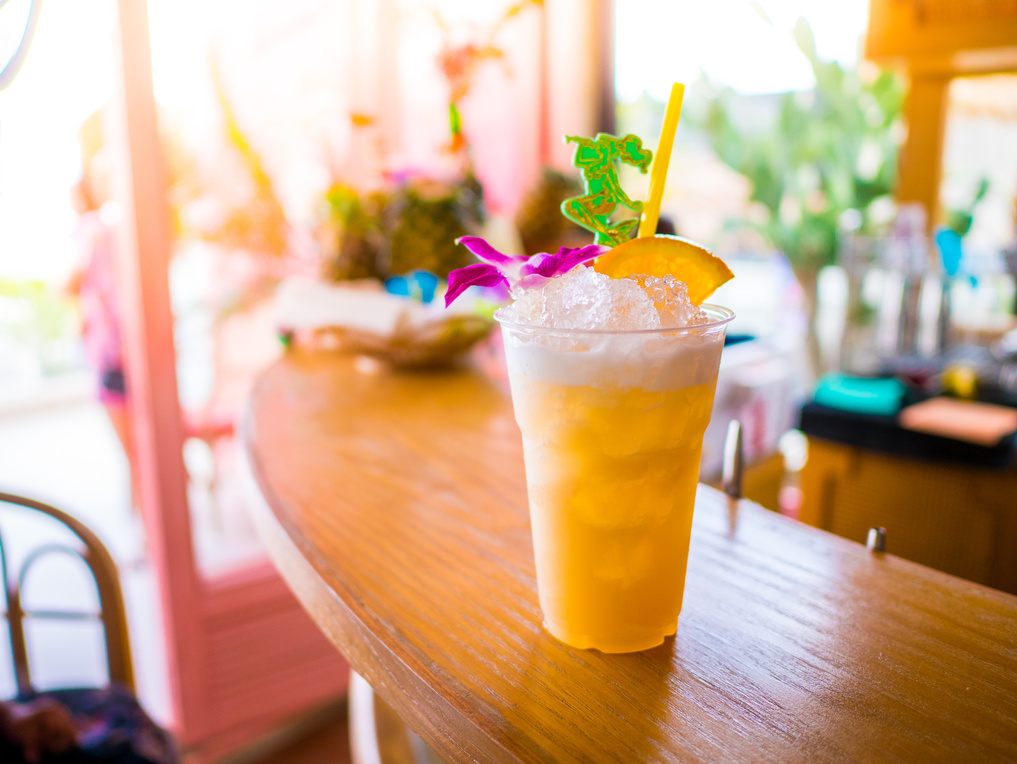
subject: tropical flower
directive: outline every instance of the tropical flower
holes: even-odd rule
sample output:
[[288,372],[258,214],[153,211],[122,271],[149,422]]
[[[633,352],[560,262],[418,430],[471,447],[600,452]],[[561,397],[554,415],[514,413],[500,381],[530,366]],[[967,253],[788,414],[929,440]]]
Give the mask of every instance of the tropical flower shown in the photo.
[[485,286],[489,287],[501,285],[513,290],[519,288],[526,289],[542,287],[547,281],[607,252],[609,247],[594,244],[579,248],[562,247],[557,254],[541,253],[528,257],[524,255],[506,255],[499,252],[481,237],[465,236],[456,240],[456,244],[462,244],[483,262],[455,270],[450,273],[445,300],[446,308],[464,291],[471,286]]

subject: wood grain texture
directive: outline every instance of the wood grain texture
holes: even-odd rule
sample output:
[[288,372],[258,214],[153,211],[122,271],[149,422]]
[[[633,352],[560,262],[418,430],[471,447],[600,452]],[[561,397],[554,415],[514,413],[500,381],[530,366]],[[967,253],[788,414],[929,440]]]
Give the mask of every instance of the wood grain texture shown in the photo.
[[697,504],[684,609],[675,638],[639,655],[609,655],[567,647],[543,632],[537,601],[520,442],[508,399],[476,372],[362,374],[347,359],[294,352],[262,376],[249,403],[243,434],[249,471],[263,498],[256,518],[275,563],[314,618],[354,668],[446,761],[702,761],[1013,760],[1017,755],[1017,599],[860,546],[742,502],[737,533],[729,537],[724,495],[703,486]]
[[1017,591],[1017,470],[935,462],[879,452],[809,436],[809,458],[801,473],[802,503],[799,518],[806,523],[858,542],[865,541],[869,527],[885,527],[888,551],[911,561],[1016,595]]

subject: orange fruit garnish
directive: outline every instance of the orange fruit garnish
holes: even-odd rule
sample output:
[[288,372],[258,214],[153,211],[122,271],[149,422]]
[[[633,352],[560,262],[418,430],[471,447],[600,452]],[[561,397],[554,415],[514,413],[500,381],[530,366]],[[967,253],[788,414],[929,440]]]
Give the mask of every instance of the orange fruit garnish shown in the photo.
[[725,263],[700,245],[680,237],[665,235],[657,235],[652,237],[634,238],[617,246],[596,260],[593,266],[595,270],[612,278],[624,278],[639,274],[660,277],[670,274],[687,285],[690,301],[695,304],[701,304],[721,285],[731,279],[734,275]]

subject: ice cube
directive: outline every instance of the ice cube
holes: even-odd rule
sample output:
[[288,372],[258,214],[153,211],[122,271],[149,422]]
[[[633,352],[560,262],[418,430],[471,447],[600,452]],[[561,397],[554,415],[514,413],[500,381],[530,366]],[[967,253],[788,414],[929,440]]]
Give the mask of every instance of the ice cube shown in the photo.
[[647,296],[653,303],[658,313],[661,327],[672,328],[703,324],[708,322],[708,318],[699,307],[689,301],[687,285],[670,274],[660,277],[639,274],[629,277],[644,289]]
[[705,323],[707,318],[698,307],[689,303],[686,285],[669,275],[662,278],[647,276],[613,279],[590,268],[580,266],[561,276],[550,280],[542,288],[513,290],[514,302],[499,312],[502,318],[511,322],[552,328],[586,330],[634,330],[678,327]]

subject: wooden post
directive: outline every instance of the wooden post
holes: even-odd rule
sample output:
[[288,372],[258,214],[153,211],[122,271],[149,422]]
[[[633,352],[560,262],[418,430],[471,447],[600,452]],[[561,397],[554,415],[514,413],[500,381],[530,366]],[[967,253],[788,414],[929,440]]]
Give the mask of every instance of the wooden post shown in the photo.
[[598,70],[597,83],[597,131],[613,134],[616,130],[615,97],[615,54],[614,36],[615,32],[615,0],[597,0],[596,9],[597,16],[595,33],[595,51]]
[[547,42],[545,53],[547,104],[546,139],[550,163],[557,168],[571,168],[574,146],[565,144],[564,135],[592,136],[599,131],[612,131],[614,127],[613,24],[614,0],[555,0],[544,5]]
[[907,139],[900,152],[898,198],[899,202],[921,202],[926,209],[929,232],[938,224],[940,182],[942,173],[941,162],[946,120],[947,94],[949,79],[939,75],[925,75],[916,73],[912,77],[906,105]]
[[902,202],[920,202],[927,208],[929,231],[938,224],[942,153],[949,81],[954,77],[1017,71],[1017,4],[1010,0],[871,0],[865,47],[866,58],[885,65],[895,65],[908,72],[911,82],[906,109],[908,136],[900,154],[898,200]]

